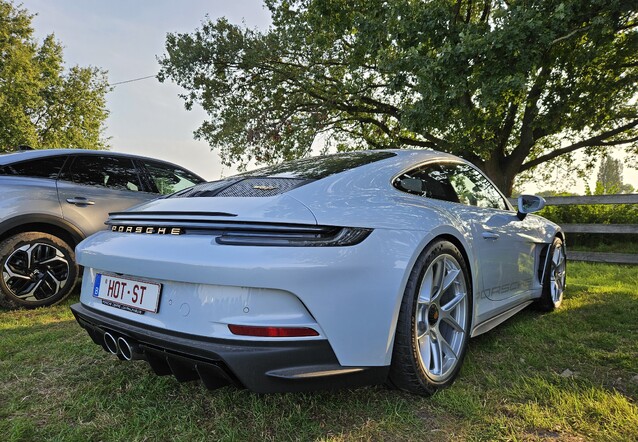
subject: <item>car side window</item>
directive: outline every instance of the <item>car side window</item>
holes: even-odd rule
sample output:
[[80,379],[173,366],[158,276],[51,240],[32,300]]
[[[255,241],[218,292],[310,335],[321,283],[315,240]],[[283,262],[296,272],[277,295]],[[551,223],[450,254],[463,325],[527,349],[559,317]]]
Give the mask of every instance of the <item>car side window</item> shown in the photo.
[[25,161],[6,165],[0,170],[0,174],[7,175],[14,175],[40,178],[57,179],[58,176],[67,157],[68,156],[52,156],[54,157],[49,157]]
[[436,164],[427,164],[403,174],[395,180],[394,186],[403,191],[410,193],[417,194],[430,198],[453,202],[460,202],[454,188],[450,182],[449,175],[449,171],[444,165]]
[[394,181],[394,186],[400,190],[410,193],[417,194],[431,198],[485,208],[508,210],[508,206],[503,198],[493,185],[477,170],[466,164],[442,163],[432,163],[417,168],[403,174]]
[[163,195],[171,194],[202,182],[202,179],[187,171],[178,167],[162,163],[145,160],[141,160],[149,173],[159,193]]
[[466,164],[453,164],[445,166],[450,169],[449,177],[451,185],[453,186],[460,202],[463,204],[485,208],[508,210],[508,207],[504,199],[498,191],[487,179],[483,174],[474,168]]
[[122,190],[137,191],[141,190],[141,186],[135,166],[130,158],[125,158],[93,155],[77,156],[64,176],[66,179],[75,183],[85,185],[98,186],[116,190]]

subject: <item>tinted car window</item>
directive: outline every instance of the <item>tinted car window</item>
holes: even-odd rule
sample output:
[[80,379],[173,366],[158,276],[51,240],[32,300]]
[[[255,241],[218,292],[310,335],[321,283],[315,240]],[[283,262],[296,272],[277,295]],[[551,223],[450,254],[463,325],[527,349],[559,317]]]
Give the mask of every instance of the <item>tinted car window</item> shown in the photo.
[[102,156],[92,156],[79,156],[75,158],[68,171],[64,178],[79,184],[105,187],[110,189],[136,191],[141,190],[140,182],[134,165],[131,159],[125,158]]
[[493,185],[478,171],[469,165],[450,165],[450,181],[456,192],[461,203],[480,207],[507,210],[508,208],[503,198]]
[[45,178],[53,179],[57,179],[61,169],[67,157],[65,156],[54,156],[44,158],[16,163],[3,166],[0,170],[0,174]]
[[390,152],[372,152],[345,153],[319,157],[313,157],[286,162],[281,164],[244,173],[236,176],[267,177],[296,178],[302,179],[317,180],[328,176],[371,163],[395,156],[397,154]]
[[157,162],[146,161],[144,159],[142,162],[149,173],[159,193],[163,195],[167,195],[187,188],[202,182],[202,179],[191,173],[180,168]]
[[428,164],[403,174],[395,181],[394,185],[401,190],[411,193],[415,193],[430,198],[453,202],[460,202],[454,188],[451,184],[449,179],[450,171],[445,165],[435,164]]
[[425,196],[431,198],[485,208],[507,210],[508,208],[503,198],[493,185],[477,170],[467,164],[428,164],[403,174],[395,180],[394,185],[400,190]]

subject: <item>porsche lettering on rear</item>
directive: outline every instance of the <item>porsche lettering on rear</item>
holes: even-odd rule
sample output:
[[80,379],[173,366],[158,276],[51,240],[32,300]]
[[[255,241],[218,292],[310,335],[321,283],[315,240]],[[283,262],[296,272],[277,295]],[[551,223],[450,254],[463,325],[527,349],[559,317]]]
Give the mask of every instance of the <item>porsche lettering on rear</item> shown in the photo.
[[124,233],[148,234],[171,235],[180,235],[184,233],[183,229],[179,227],[164,227],[142,226],[134,226],[116,225],[111,226],[111,231],[115,232]]

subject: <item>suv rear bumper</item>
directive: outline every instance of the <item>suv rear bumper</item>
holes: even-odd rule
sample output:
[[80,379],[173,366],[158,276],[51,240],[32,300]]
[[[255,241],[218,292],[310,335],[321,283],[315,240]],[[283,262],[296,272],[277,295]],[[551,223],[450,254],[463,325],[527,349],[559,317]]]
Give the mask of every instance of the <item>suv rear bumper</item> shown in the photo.
[[314,340],[275,342],[230,340],[209,338],[173,332],[149,326],[141,327],[120,318],[96,311],[79,303],[70,307],[77,321],[88,333],[94,342],[107,350],[104,339],[105,333],[124,338],[136,348],[137,358],[146,360],[157,375],[173,374],[178,381],[201,380],[207,388],[213,389],[232,384],[239,387],[244,387],[259,393],[286,392],[358,386],[381,383],[387,378],[389,366],[371,367],[344,367],[340,365],[327,340]]

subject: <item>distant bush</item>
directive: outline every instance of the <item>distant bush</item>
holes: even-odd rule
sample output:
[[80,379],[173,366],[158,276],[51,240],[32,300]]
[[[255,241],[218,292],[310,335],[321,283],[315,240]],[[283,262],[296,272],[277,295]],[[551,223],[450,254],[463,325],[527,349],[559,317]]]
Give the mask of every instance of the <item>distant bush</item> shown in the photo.
[[638,204],[621,204],[617,205],[580,205],[558,206],[547,206],[538,214],[558,224],[638,224]]
[[[621,204],[617,205],[586,205],[546,206],[539,214],[544,217],[558,224],[638,224],[638,204]],[[626,234],[573,234],[567,234],[568,249],[623,253],[638,253],[638,235]]]

